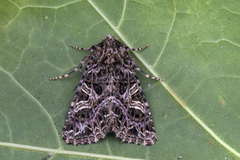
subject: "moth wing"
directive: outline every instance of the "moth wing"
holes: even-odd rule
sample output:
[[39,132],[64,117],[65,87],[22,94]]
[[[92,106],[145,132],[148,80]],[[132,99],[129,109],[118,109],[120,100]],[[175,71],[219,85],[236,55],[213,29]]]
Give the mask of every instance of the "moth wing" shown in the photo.
[[120,74],[122,75],[120,78],[118,88],[120,95],[121,96],[117,98],[122,102],[112,106],[113,114],[115,114],[116,120],[112,130],[115,132],[116,136],[122,140],[122,142],[130,143],[134,143],[138,144],[142,143],[144,145],[153,145],[157,139],[156,133],[154,127],[150,110],[144,94],[141,87],[140,82],[137,77],[135,72],[130,71],[125,74]]
[[64,140],[65,140],[67,144],[72,144],[76,145],[80,144],[82,145],[86,144],[97,143],[99,139],[104,138],[109,131],[109,127],[106,123],[104,115],[108,114],[108,110],[100,105],[102,97],[101,96],[102,89],[101,83],[93,83],[97,81],[92,73],[88,71],[91,66],[89,63],[88,66],[83,73],[73,100],[71,104],[65,124],[63,129],[62,136]]

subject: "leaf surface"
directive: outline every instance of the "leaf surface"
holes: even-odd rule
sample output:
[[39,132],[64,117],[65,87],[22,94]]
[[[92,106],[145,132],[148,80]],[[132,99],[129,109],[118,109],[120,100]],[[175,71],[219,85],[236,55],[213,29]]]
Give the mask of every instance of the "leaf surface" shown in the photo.
[[[239,53],[240,35],[239,29],[240,23],[239,2],[213,0],[209,1],[187,1],[135,0],[130,1],[125,0],[99,1],[95,0],[69,1],[12,1],[2,0],[0,4],[0,74],[1,89],[0,94],[1,101],[0,108],[0,159],[40,159],[52,153],[51,159],[90,159],[94,158],[103,159],[177,159],[181,157],[185,159],[235,159],[240,158],[240,113],[239,99],[240,85]],[[165,82],[160,82],[146,78],[138,72],[141,84],[149,104],[158,137],[156,144],[150,147],[122,143],[112,134],[108,134],[106,138],[96,144],[81,146],[66,145],[61,136],[62,130],[70,104],[74,95],[73,89],[80,79],[82,73],[76,73],[67,78],[55,81],[49,81],[50,78],[68,73],[76,67],[85,55],[91,54],[87,51],[77,51],[67,46],[71,44],[81,47],[89,47],[100,42],[107,34],[112,34],[129,47],[136,48],[149,44],[148,48],[132,54],[140,66],[149,74],[163,78]]]

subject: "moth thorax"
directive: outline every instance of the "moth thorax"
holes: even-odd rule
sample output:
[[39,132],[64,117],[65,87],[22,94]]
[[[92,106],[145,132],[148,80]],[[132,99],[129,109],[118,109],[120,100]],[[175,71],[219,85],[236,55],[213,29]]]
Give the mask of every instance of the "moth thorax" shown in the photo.
[[105,55],[103,59],[103,62],[108,65],[113,64],[115,64],[117,60],[116,57],[115,53],[111,52],[107,52],[109,53],[105,53]]
[[105,61],[106,64],[112,64],[116,62],[115,58],[113,57],[108,57]]

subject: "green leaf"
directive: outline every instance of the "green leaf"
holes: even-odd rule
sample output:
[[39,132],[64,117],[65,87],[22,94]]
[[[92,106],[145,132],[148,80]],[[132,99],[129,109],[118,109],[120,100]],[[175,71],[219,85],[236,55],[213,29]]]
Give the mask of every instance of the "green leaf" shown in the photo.
[[[240,108],[239,103],[240,81],[239,57],[240,49],[240,27],[239,1],[222,1],[212,0],[194,1],[128,0],[56,1],[29,1],[25,0],[13,1],[2,0],[0,4],[0,81],[1,85],[0,96],[1,100],[0,109],[0,159],[41,159],[52,153],[52,159],[90,159],[94,158],[103,159],[178,159],[180,156],[185,159],[235,159],[240,158]],[[134,48],[149,45],[147,49],[133,53],[134,57],[140,66],[149,74],[163,78],[165,82],[160,82],[146,78],[138,72],[141,84],[149,104],[158,138],[156,144],[148,147],[122,143],[112,134],[108,134],[106,138],[96,144],[80,146],[67,145],[61,138],[61,133],[71,101],[74,95],[73,90],[81,77],[81,73],[76,73],[67,78],[55,81],[49,81],[50,78],[68,73],[76,67],[85,55],[91,54],[87,51],[80,51],[72,49],[67,45],[72,44],[82,47],[89,47],[100,42],[107,34],[112,34],[117,37],[128,46]]]

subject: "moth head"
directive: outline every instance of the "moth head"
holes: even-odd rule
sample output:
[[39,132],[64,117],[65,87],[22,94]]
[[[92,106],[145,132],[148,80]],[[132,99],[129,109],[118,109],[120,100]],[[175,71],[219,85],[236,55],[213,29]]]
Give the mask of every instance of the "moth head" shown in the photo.
[[103,63],[107,65],[113,65],[117,63],[122,63],[122,60],[124,56],[124,50],[126,46],[125,46],[120,42],[119,42],[117,38],[116,38],[112,35],[108,35],[107,37],[103,38],[102,42],[98,44],[91,47],[91,51],[94,55],[95,58],[101,63]]
[[96,57],[100,57],[100,61],[105,64],[112,64],[116,63],[117,59],[118,59],[117,56],[118,56],[117,54],[118,46],[120,42],[112,35],[108,35],[107,37],[103,38],[102,42],[98,45],[99,48],[97,49],[101,52],[98,52],[99,56]]
[[106,35],[108,36],[102,39],[104,40],[102,41],[104,46],[106,47],[104,48],[111,48],[115,46],[119,43],[118,39],[114,37],[115,36],[108,34],[110,35]]

